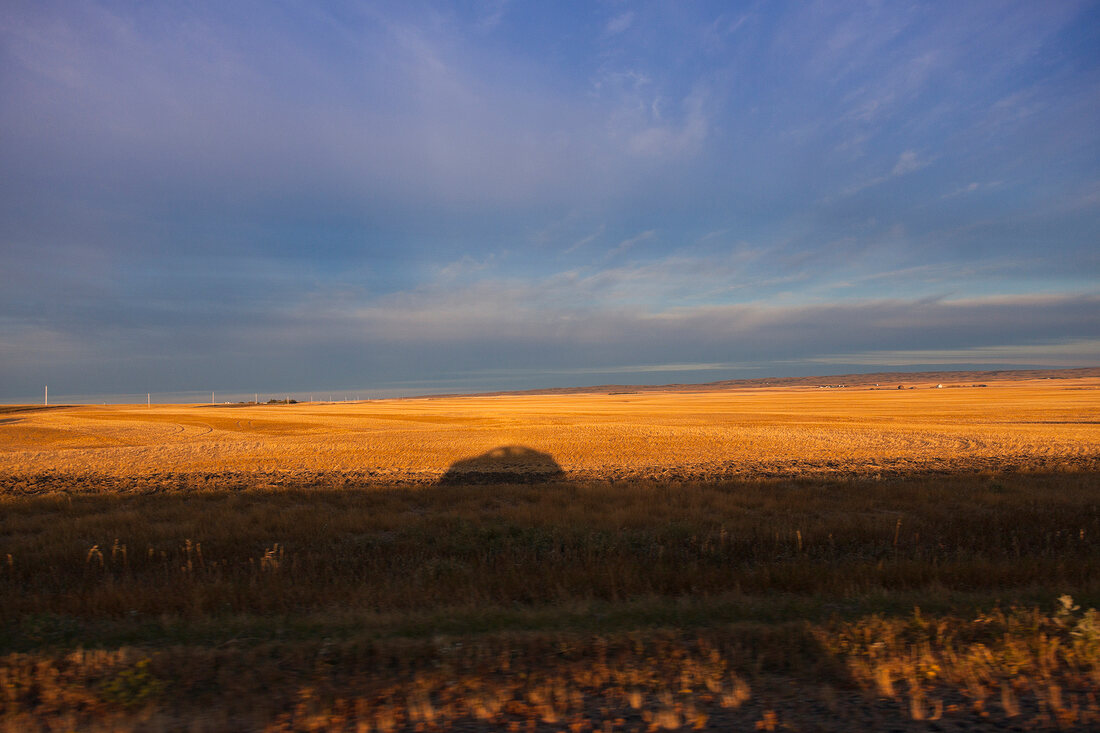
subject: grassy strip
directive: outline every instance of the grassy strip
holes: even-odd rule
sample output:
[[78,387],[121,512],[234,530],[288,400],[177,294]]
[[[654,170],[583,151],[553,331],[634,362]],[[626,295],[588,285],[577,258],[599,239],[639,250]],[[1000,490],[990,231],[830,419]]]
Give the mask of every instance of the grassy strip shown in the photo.
[[[735,594],[705,598],[647,598],[615,603],[599,601],[532,607],[462,607],[394,614],[339,609],[305,615],[139,616],[88,618],[48,613],[28,614],[0,629],[0,653],[68,649],[108,649],[129,646],[154,647],[235,645],[246,648],[273,642],[367,642],[404,639],[412,641],[445,637],[465,638],[504,633],[580,633],[609,634],[648,629],[704,629],[740,624],[838,623],[870,617],[899,618],[917,611],[931,615],[987,613],[1006,606],[1001,595],[940,590],[936,592],[907,592],[836,598],[793,595],[746,596]],[[1050,590],[1038,588],[1015,590],[1010,604],[1035,608],[1051,601]],[[1099,606],[1100,589],[1079,597],[1082,603]]]

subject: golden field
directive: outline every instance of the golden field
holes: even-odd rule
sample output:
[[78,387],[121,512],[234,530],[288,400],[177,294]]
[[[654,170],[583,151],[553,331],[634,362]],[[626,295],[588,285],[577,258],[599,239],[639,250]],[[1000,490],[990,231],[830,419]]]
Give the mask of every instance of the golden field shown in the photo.
[[560,395],[510,395],[299,405],[0,408],[0,730],[660,731],[665,730],[1096,730],[1100,725],[1100,564],[1100,378],[989,382],[989,386],[792,388]]
[[467,397],[261,406],[86,406],[13,413],[0,417],[0,472],[9,474],[64,473],[135,477],[169,473],[278,473],[287,477],[329,473],[373,483],[419,483],[436,481],[452,463],[504,446],[523,446],[552,456],[570,478],[679,480],[819,474],[904,474],[929,471],[1080,470],[1100,467],[1100,378],[990,383],[985,386],[915,384],[916,389],[866,388],[792,388],[666,393]]

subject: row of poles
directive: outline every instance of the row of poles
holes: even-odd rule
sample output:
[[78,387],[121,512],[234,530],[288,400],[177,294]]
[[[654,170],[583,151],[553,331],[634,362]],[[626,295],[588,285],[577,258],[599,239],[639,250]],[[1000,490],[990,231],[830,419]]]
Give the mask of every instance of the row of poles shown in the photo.
[[[48,406],[48,385],[45,385],[44,390],[43,406]],[[211,391],[211,404],[217,404],[215,398],[215,392]],[[151,407],[151,393],[147,393],[147,407]],[[259,405],[258,393],[254,393],[254,403]],[[285,396],[285,403],[289,405],[290,401],[289,396]],[[311,394],[309,398],[309,403],[313,403],[313,395]],[[332,396],[330,394],[329,397],[328,402],[333,402]],[[360,397],[357,395],[354,401],[360,401]],[[347,401],[346,395],[342,401]]]

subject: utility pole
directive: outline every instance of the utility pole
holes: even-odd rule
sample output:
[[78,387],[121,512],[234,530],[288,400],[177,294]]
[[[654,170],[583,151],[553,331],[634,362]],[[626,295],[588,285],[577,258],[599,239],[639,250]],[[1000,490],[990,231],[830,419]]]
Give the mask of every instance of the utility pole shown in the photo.
[[258,399],[258,394],[257,392],[254,396],[254,403],[258,405],[259,404]]
[[151,407],[151,393],[147,393],[147,408]]
[[44,406],[48,406],[48,385],[45,386],[44,395]]
[[211,405],[216,404],[215,401],[215,396],[213,391],[212,390],[211,397]]

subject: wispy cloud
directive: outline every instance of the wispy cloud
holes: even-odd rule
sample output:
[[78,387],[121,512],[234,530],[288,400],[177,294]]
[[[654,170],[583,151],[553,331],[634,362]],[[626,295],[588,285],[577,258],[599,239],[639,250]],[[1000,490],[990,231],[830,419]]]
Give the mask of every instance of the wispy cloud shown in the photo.
[[492,265],[496,258],[496,254],[491,254],[479,259],[466,254],[459,259],[446,264],[438,269],[438,279],[446,281],[451,281],[461,278],[468,278],[484,271]]
[[634,11],[626,11],[611,18],[607,23],[605,29],[607,34],[612,35],[616,35],[621,33],[628,29],[632,24],[634,20]]
[[[840,192],[839,197],[847,197],[877,186],[893,179],[901,177],[922,169],[929,165],[929,161],[919,159],[915,151],[904,151],[898,157],[889,173],[876,176],[849,186]],[[828,200],[832,200],[831,196]]]
[[683,113],[680,121],[665,124],[660,122],[660,115],[654,111],[651,115],[658,124],[648,125],[632,134],[629,139],[629,150],[635,154],[652,157],[663,157],[697,153],[708,135],[710,127],[710,122],[705,110],[707,95],[702,89],[698,89],[683,100]]
[[891,172],[890,176],[901,176],[919,170],[928,165],[928,161],[923,161],[919,159],[915,151],[904,151],[899,157],[897,162]]
[[982,186],[977,182],[972,182],[964,186],[959,187],[950,192],[943,195],[943,198],[952,198],[972,193],[978,190]]
[[602,236],[607,226],[602,223],[597,229],[590,234],[579,239],[566,248],[565,254],[570,254],[577,250],[590,244]]
[[811,358],[811,362],[821,364],[839,364],[869,366],[904,366],[922,364],[952,365],[985,364],[1029,365],[1056,367],[1075,367],[1094,366],[1100,363],[1100,339],[1075,339],[1034,344],[1007,344],[949,349],[904,349],[827,355]]
[[483,30],[490,31],[497,28],[500,24],[511,0],[481,0],[480,16],[477,21],[477,26]]
[[656,236],[656,230],[651,229],[642,232],[634,236],[621,241],[607,252],[605,259],[611,259],[625,253],[640,243],[651,239]]

